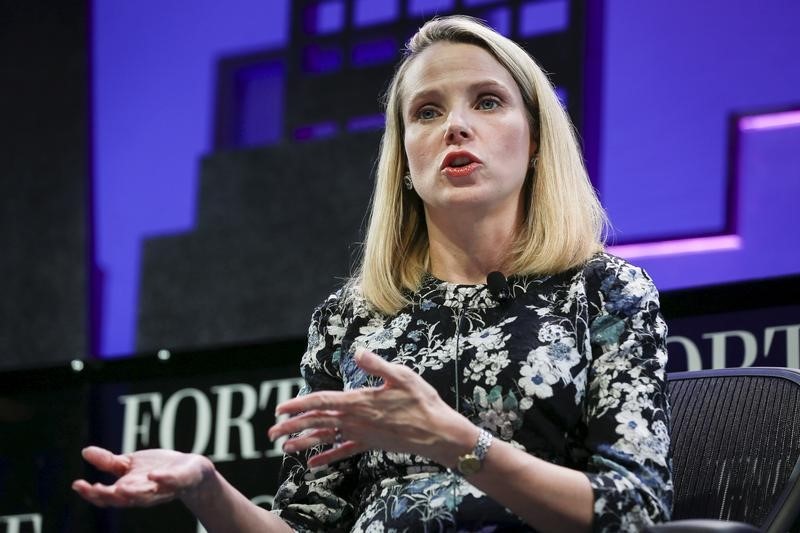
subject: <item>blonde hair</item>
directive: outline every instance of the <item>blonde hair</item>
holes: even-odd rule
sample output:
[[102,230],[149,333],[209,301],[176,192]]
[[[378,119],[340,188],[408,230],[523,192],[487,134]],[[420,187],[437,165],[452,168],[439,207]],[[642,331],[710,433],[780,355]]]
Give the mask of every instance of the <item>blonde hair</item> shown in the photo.
[[510,74],[518,86],[526,107],[533,137],[538,146],[536,166],[527,177],[523,194],[527,195],[525,214],[506,262],[507,274],[554,274],[580,265],[601,249],[606,216],[588,179],[573,127],[546,75],[525,50],[476,19],[457,15],[434,19],[423,25],[407,44],[404,57],[398,66],[386,93],[386,117],[367,232],[360,263],[351,282],[371,306],[388,315],[395,314],[408,303],[407,292],[417,290],[430,267],[424,210],[420,197],[403,187],[406,162],[401,101],[402,82],[410,64],[424,49],[437,42],[463,43],[477,45],[490,53]]

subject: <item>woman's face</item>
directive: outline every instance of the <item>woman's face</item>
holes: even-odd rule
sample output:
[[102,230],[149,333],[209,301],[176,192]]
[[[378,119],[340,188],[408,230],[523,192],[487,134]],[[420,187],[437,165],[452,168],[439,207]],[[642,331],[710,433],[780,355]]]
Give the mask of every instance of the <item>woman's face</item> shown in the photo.
[[428,211],[463,207],[478,208],[483,212],[519,212],[519,199],[531,156],[535,149],[524,104],[517,85],[506,69],[481,47],[469,44],[440,42],[430,46],[413,59],[406,73],[402,88],[402,112],[405,129],[404,143],[414,187]]

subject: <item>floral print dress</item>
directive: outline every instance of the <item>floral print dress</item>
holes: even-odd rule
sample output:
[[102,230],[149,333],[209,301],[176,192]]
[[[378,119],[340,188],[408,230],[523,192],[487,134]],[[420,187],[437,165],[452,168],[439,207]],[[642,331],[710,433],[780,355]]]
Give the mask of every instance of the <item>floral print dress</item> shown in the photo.
[[[306,384],[301,394],[322,390],[344,390],[380,385],[380,379],[364,374],[353,360],[356,347],[365,347],[388,360],[411,368],[436,388],[442,398],[480,427],[516,447],[545,460],[584,472],[591,484],[595,498],[593,528],[598,531],[636,531],[650,523],[670,518],[672,489],[669,449],[669,410],[665,379],[666,327],[659,312],[658,294],[649,277],[640,269],[606,253],[598,253],[582,267],[553,276],[508,278],[512,299],[498,303],[486,285],[457,285],[427,277],[406,307],[393,317],[375,313],[358,294],[335,293],[314,312],[301,368]],[[421,456],[373,450],[314,471],[305,467],[306,454],[319,453],[319,449],[284,457],[281,486],[274,500],[274,511],[298,531],[402,532],[411,531],[534,531],[517,517],[454,472]]]

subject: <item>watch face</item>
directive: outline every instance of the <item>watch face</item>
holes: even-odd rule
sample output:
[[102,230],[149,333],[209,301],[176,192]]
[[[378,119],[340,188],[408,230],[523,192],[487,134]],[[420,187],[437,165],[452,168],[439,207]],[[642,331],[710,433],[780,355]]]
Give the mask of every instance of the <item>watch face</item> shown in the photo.
[[481,467],[481,461],[473,454],[469,454],[459,458],[458,466],[458,470],[464,475],[470,475],[475,473],[479,471]]

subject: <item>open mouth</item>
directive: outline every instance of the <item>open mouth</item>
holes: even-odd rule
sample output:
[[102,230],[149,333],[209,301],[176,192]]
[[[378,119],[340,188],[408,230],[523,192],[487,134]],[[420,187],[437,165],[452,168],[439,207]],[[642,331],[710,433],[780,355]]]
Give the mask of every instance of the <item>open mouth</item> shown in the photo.
[[457,168],[466,166],[472,163],[480,163],[480,160],[472,154],[466,151],[455,151],[447,154],[443,160],[441,167],[443,169],[448,167]]
[[459,156],[452,160],[447,166],[454,167],[463,167],[474,161],[468,157],[464,156]]
[[462,177],[471,173],[481,163],[479,159],[470,153],[463,151],[449,153],[444,159],[441,168],[442,172],[449,177]]

